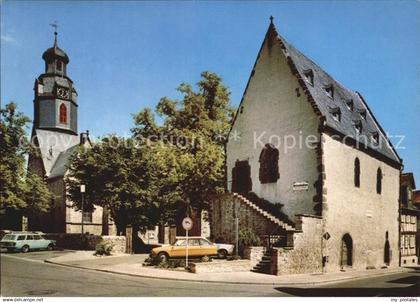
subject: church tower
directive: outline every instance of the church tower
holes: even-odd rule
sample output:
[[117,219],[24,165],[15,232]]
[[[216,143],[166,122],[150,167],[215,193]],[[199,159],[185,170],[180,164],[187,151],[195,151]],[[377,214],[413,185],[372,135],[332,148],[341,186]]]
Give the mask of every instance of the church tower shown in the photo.
[[57,36],[57,32],[54,32],[55,37],[53,47],[49,48],[43,53],[42,57],[45,62],[45,72],[36,79],[34,89],[34,129],[40,129],[77,135],[77,93],[73,85],[73,81],[67,76],[67,67],[69,59],[66,53],[58,47]]

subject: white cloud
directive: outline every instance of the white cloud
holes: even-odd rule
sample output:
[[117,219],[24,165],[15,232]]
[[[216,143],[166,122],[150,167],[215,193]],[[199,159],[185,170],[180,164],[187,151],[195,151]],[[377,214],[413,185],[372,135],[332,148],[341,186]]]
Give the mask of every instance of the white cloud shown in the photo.
[[15,38],[10,35],[6,34],[1,34],[1,42],[6,43],[13,43],[17,42]]

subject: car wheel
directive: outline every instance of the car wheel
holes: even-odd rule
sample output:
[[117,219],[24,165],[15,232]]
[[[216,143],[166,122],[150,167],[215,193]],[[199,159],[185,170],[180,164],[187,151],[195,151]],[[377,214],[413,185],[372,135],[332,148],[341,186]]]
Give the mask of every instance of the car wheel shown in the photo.
[[24,245],[21,249],[21,250],[23,253],[27,253],[30,249],[28,245]]
[[218,251],[218,258],[223,259],[225,259],[227,257],[228,253],[225,249],[222,249]]
[[169,257],[170,256],[166,253],[162,252],[158,254],[158,261],[161,263],[168,261]]
[[53,246],[54,248],[53,244],[49,244],[47,248],[48,252],[49,251],[53,250]]

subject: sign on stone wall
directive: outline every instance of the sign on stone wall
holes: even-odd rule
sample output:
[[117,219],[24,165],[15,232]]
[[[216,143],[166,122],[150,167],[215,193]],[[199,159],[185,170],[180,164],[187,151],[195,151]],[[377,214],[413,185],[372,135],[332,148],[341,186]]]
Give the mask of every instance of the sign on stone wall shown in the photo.
[[307,191],[309,187],[308,182],[294,182],[293,185],[293,191]]

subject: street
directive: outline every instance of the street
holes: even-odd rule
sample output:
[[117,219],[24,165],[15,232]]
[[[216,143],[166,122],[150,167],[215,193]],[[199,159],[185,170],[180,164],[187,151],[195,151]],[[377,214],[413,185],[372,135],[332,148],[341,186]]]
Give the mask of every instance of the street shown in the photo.
[[308,288],[288,287],[280,287],[269,285],[250,285],[176,281],[127,276],[60,266],[42,262],[46,259],[59,255],[64,252],[56,251],[43,251],[24,254],[19,253],[1,254],[1,296],[8,296],[140,296],[272,296],[418,296],[419,288],[420,270],[377,277]]

